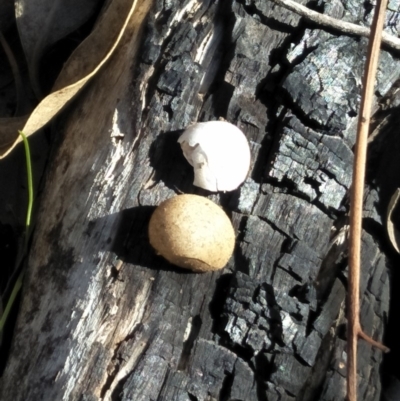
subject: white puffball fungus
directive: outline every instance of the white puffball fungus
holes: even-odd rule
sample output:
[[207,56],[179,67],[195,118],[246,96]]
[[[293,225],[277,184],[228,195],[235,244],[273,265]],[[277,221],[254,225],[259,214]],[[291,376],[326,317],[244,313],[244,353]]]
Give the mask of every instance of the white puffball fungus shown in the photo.
[[199,272],[213,271],[223,268],[227,263],[233,252],[235,240],[235,235],[231,222],[221,207],[204,197],[195,195],[186,194],[173,197],[161,203],[154,212],[149,222],[149,235],[150,243],[154,249],[171,263],[184,268]]
[[233,124],[223,121],[210,121],[208,122],[196,123],[185,130],[178,140],[181,146],[184,155],[187,160],[194,168],[194,185],[210,191],[230,191],[235,189],[245,180],[249,170],[250,164],[250,150],[248,142],[242,131]]

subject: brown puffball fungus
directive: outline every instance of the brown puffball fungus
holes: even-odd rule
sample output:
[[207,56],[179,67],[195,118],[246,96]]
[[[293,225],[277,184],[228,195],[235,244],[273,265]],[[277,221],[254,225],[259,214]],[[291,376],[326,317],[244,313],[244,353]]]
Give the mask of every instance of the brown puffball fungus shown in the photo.
[[195,195],[185,194],[173,197],[161,203],[154,212],[149,222],[149,233],[150,243],[155,250],[172,264],[198,272],[204,272],[222,269],[227,263],[233,252],[235,240],[234,230],[228,217],[220,207],[205,197]]

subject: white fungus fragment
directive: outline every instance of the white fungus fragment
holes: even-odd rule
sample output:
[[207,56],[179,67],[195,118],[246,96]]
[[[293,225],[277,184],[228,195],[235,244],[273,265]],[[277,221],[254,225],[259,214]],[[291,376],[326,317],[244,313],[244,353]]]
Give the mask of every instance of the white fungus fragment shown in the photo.
[[208,121],[210,122],[197,123],[187,128],[178,140],[181,146],[184,155],[187,160],[194,168],[194,185],[213,192],[220,191],[230,191],[235,189],[246,179],[250,165],[250,150],[248,142],[242,131],[233,124],[223,121]]

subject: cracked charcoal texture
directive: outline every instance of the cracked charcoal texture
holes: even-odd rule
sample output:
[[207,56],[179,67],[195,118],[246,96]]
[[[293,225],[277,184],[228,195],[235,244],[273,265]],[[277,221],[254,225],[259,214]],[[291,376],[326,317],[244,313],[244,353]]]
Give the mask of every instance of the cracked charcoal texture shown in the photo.
[[[306,27],[295,14],[264,0],[230,0],[219,4],[208,0],[141,1],[142,28],[126,36],[126,43],[55,127],[58,133],[41,200],[13,346],[0,386],[0,401],[36,400],[203,401],[278,401],[345,400],[345,342],[346,243],[331,240],[344,231],[353,158],[352,149],[366,41]],[[234,254],[224,271],[196,275],[178,269],[155,254],[148,243],[147,225],[155,205],[180,192],[204,195],[222,205],[232,218],[237,237]],[[240,127],[249,140],[252,154],[251,172],[245,183],[232,193],[211,194],[192,186],[193,172],[182,155],[176,140],[184,128],[195,121],[215,120],[222,117]],[[363,233],[361,322],[366,332],[381,341],[389,309],[389,262],[374,229]],[[378,401],[381,394],[380,366],[383,355],[360,341],[359,350],[360,399]],[[385,96],[398,77],[400,68],[393,55],[383,52],[377,96]],[[360,23],[363,0],[326,2],[326,14]],[[379,189],[367,187],[365,218],[382,225]],[[388,18],[397,28],[399,13],[393,11]]]

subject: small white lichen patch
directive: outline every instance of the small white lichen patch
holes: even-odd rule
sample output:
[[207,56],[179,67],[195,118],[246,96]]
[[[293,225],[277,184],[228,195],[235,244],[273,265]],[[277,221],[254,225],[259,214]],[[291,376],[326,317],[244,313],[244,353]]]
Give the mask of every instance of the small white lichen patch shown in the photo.
[[250,214],[255,203],[259,193],[259,189],[260,185],[250,178],[247,178],[240,190],[240,193],[238,209],[245,214]]
[[209,121],[211,122],[197,123],[189,127],[178,139],[185,157],[194,169],[194,185],[210,191],[230,191],[235,189],[246,179],[250,165],[250,150],[248,142],[242,131],[234,125],[224,121]]

